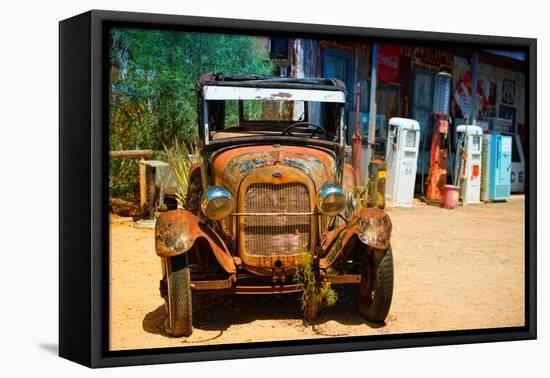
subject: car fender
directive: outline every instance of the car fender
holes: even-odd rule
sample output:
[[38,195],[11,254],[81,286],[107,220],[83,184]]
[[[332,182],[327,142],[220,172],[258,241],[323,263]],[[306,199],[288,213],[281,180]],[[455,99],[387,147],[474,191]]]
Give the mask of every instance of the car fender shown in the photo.
[[202,238],[207,241],[215,257],[225,271],[229,273],[235,273],[236,269],[234,261],[221,237],[206,224],[199,219],[196,215],[187,210],[174,210],[159,214],[157,219],[155,229],[155,249],[158,256],[163,257],[173,257],[190,251],[198,239]]
[[339,228],[328,234],[322,244],[322,248],[325,252],[325,257],[321,263],[325,267],[332,265],[340,256],[345,257],[350,253],[353,245],[358,240],[364,245],[371,247],[377,250],[388,250],[390,247],[390,241],[392,228],[391,219],[383,210],[375,208],[359,208],[352,217],[347,225],[343,225]]

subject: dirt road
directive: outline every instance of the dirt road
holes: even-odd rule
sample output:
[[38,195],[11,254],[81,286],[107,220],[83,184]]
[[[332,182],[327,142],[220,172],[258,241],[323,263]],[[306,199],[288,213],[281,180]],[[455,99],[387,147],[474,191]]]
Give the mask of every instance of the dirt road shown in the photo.
[[164,335],[163,324],[165,318],[163,302],[157,290],[161,276],[160,260],[154,253],[153,230],[135,229],[132,223],[113,223],[111,239],[111,301],[110,305],[112,350],[264,341],[329,337],[519,326],[524,325],[524,196],[514,196],[508,202],[476,205],[450,210],[432,207],[417,202],[412,209],[388,209],[393,225],[392,243],[395,263],[395,290],[390,314],[385,326],[376,328],[367,325],[357,313],[351,291],[339,292],[338,305],[323,312],[317,326],[304,326],[299,311],[298,295],[223,297],[210,302],[200,298],[195,307],[195,330],[190,338],[172,338]]

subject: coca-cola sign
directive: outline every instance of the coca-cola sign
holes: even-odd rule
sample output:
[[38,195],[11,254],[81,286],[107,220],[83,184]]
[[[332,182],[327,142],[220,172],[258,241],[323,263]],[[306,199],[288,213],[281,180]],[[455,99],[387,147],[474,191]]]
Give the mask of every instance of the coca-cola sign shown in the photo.
[[398,80],[400,67],[400,47],[397,45],[393,45],[383,44],[379,45],[377,53],[378,75],[378,79],[382,82],[395,82]]

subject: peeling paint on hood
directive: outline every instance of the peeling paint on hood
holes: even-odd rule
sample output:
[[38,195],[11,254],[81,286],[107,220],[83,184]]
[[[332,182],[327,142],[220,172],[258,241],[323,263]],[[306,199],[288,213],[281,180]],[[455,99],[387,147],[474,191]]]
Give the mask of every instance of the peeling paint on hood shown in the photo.
[[301,170],[311,178],[318,191],[326,182],[336,182],[337,172],[337,164],[330,152],[311,147],[273,145],[253,146],[239,147],[216,154],[213,160],[213,170],[218,182],[235,193],[245,176],[254,170],[268,166],[284,165]]

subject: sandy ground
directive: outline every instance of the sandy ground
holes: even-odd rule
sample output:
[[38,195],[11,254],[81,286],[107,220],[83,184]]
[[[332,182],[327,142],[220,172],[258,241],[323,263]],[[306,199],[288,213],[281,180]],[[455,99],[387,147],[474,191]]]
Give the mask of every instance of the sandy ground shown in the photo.
[[524,325],[524,196],[513,196],[508,202],[473,205],[452,210],[433,207],[417,202],[412,209],[388,208],[393,224],[392,242],[395,266],[395,284],[393,301],[386,325],[376,328],[368,325],[356,312],[354,290],[339,291],[339,300],[335,307],[323,311],[316,326],[308,326],[303,323],[299,310],[298,295],[256,296],[232,296],[210,299],[199,297],[194,304],[194,334],[188,338],[171,338],[164,333],[163,324],[165,318],[163,301],[159,294],[158,287],[161,276],[160,260],[154,253],[153,230],[134,228],[132,223],[112,223],[111,228],[111,350],[282,340],[416,332],[518,326]]

